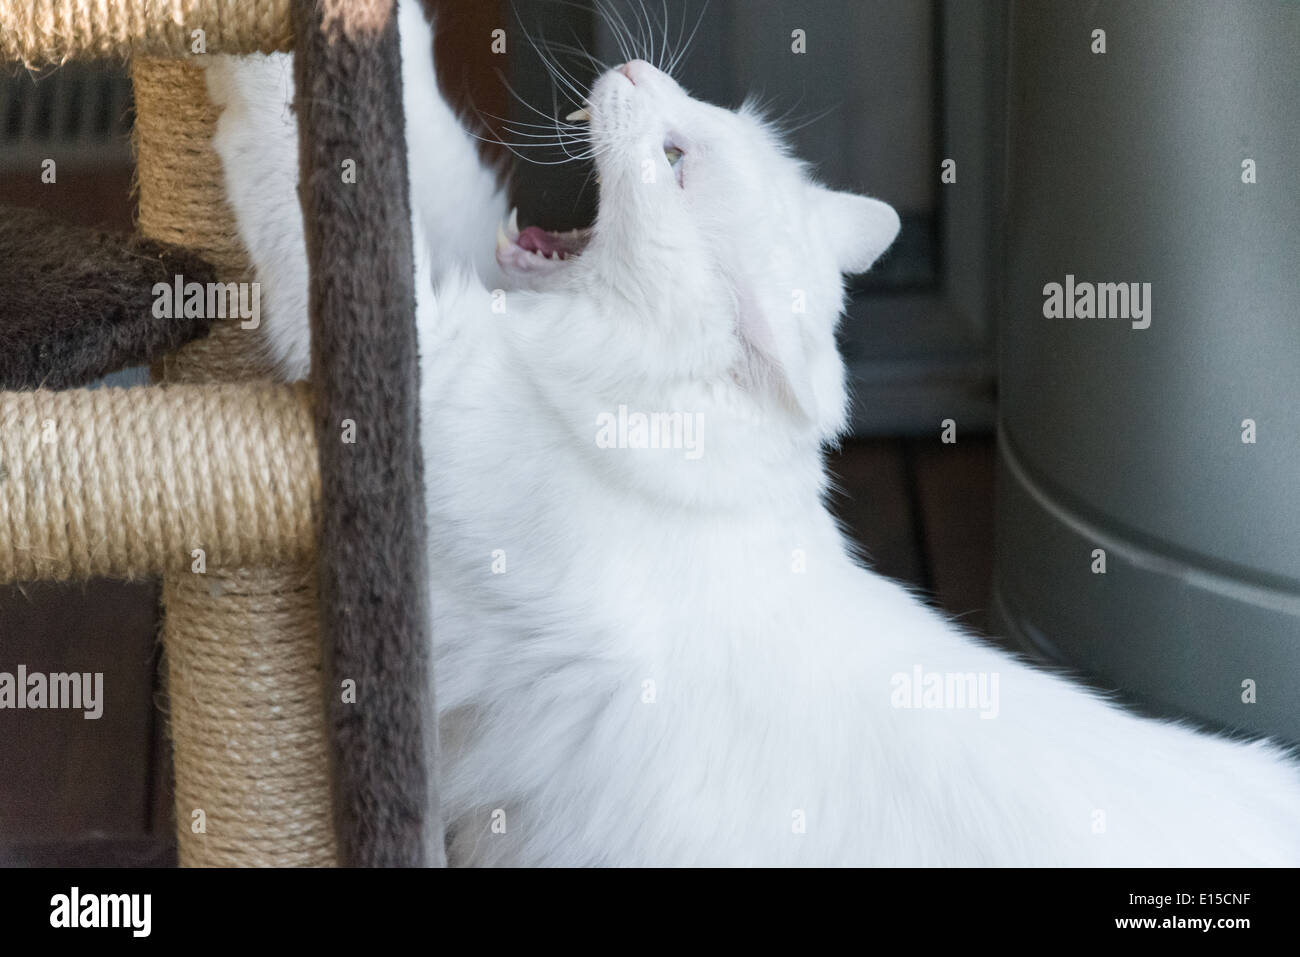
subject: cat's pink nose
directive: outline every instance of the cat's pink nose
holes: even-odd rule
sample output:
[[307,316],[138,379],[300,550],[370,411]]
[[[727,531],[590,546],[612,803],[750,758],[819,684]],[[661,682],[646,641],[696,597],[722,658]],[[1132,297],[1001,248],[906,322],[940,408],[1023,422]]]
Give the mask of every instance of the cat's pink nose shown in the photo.
[[633,85],[637,85],[645,80],[649,74],[656,72],[655,67],[647,61],[640,59],[635,59],[627,62],[617,68]]

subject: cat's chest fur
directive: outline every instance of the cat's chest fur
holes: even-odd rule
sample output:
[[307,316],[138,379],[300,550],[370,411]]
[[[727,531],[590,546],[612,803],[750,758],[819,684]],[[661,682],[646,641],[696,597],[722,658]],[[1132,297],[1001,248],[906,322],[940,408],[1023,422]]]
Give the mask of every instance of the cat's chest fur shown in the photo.
[[[924,854],[884,833],[898,827],[904,796],[925,785],[925,751],[899,750],[899,782],[869,774],[901,722],[889,707],[890,675],[910,669],[921,647],[943,635],[940,623],[901,589],[853,565],[814,488],[798,502],[761,508],[673,506],[620,483],[606,456],[642,457],[645,468],[656,467],[654,450],[600,449],[537,402],[539,369],[516,366],[491,330],[461,328],[473,346],[443,339],[424,407],[437,685],[444,754],[440,786],[456,863],[793,863],[866,859],[868,846],[879,847],[878,859],[915,860]],[[481,358],[473,367],[456,362],[462,344]],[[954,858],[964,854],[960,837],[949,844]]]
[[[452,383],[424,405],[438,692],[444,727],[443,799],[457,838],[452,852],[476,862],[726,859],[771,855],[765,843],[739,840],[759,828],[797,852],[796,816],[812,798],[817,744],[808,734],[828,713],[812,692],[830,649],[801,637],[830,569],[842,572],[845,561],[835,528],[820,511],[752,514],[679,511],[609,481],[601,456],[659,455],[653,450],[595,448],[539,412],[527,389],[508,375],[487,382],[448,361]],[[737,843],[726,854],[718,841],[718,823],[736,820]]]

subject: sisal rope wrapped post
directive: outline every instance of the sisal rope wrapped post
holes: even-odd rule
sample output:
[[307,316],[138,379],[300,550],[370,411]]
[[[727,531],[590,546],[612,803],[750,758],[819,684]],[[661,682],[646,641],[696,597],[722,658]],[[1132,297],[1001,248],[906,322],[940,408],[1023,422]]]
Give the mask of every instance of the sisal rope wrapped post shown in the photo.
[[[330,866],[336,862],[313,562],[247,569],[208,566],[205,575],[176,571],[163,576],[164,640],[175,768],[179,853],[182,866]],[[132,63],[137,117],[135,133],[140,230],[145,236],[186,244],[211,262],[227,281],[248,279],[248,266],[224,197],[219,161],[209,145],[218,113],[208,100],[201,69],[186,60],[137,58]],[[229,321],[214,323],[211,337],[191,344],[163,363],[161,374],[168,381],[201,382],[258,378],[267,371],[258,360],[252,333]],[[204,832],[195,831],[201,810]]]
[[33,581],[81,581],[94,577],[134,580],[169,573],[190,575],[199,548],[209,568],[309,563],[312,557],[320,492],[311,393],[306,385],[259,384],[175,385],[125,389],[113,388],[0,392],[0,584]]
[[267,53],[290,48],[289,0],[0,0],[0,60],[17,60],[33,68],[80,58],[116,59],[136,56],[185,57],[194,52],[196,30],[201,30],[206,53]]

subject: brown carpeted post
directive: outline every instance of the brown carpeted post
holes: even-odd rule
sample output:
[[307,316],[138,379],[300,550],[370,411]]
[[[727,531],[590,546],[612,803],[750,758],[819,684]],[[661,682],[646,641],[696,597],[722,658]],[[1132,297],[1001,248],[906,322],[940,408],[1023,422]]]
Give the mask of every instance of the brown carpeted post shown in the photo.
[[[293,0],[296,102],[300,133],[300,185],[311,270],[312,376],[318,399],[316,423],[322,474],[322,529],[318,555],[341,857],[350,866],[403,866],[444,864],[440,821],[430,774],[435,766],[436,737],[429,666],[429,631],[412,251],[396,9],[392,0]],[[350,160],[356,176],[343,175]]]

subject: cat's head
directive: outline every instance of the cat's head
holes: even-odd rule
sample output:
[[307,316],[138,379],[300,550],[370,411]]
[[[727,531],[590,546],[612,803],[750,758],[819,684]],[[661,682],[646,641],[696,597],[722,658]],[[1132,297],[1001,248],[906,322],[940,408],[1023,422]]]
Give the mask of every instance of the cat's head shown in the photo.
[[662,366],[669,375],[704,377],[729,383],[823,437],[842,429],[847,406],[842,365],[833,334],[843,303],[843,275],[865,271],[893,241],[900,227],[896,212],[880,201],[819,186],[755,109],[729,110],[691,98],[671,77],[644,61],[633,60],[601,76],[590,90],[585,111],[574,118],[587,123],[600,186],[598,216],[591,230],[569,235],[508,229],[498,254],[503,268],[537,287],[583,284],[609,291],[661,332]]

